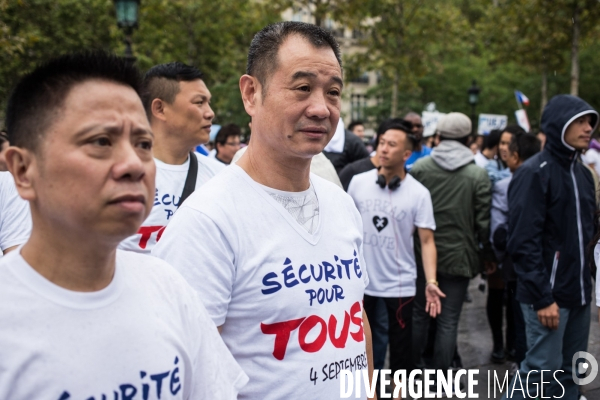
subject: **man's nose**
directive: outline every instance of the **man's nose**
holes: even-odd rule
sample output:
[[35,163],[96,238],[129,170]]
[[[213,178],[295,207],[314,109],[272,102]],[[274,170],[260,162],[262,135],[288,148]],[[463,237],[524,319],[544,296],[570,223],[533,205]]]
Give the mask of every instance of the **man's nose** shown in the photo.
[[207,105],[207,110],[204,116],[205,119],[213,121],[215,114],[210,105]]
[[146,172],[146,166],[133,145],[128,141],[122,144],[115,153],[115,158],[116,158],[113,170],[114,178],[117,180],[126,178],[132,181],[138,181],[142,179]]
[[318,91],[314,91],[310,98],[310,104],[307,110],[307,116],[310,118],[326,119],[332,114],[328,106],[327,100],[323,94]]

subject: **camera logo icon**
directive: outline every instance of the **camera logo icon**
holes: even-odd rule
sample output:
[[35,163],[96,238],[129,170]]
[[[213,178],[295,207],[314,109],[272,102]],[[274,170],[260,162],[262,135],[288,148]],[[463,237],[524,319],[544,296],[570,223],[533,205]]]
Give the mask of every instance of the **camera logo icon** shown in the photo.
[[[599,369],[597,359],[589,353],[582,351],[575,353],[572,359],[572,376],[575,383],[580,386],[589,384],[595,379],[598,374]],[[578,376],[584,376],[581,378]]]

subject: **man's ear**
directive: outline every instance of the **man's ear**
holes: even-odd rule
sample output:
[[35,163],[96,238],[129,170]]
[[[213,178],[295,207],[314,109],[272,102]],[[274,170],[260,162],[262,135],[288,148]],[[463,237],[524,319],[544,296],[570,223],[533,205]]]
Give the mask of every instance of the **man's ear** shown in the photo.
[[155,98],[152,102],[151,104],[151,108],[152,116],[157,119],[162,121],[166,121],[165,110],[165,104],[163,100],[158,98]]
[[257,104],[262,103],[262,86],[258,80],[258,79],[252,76],[246,74],[241,77],[239,82],[240,90],[245,109],[247,113],[252,117],[255,113]]
[[6,162],[9,170],[13,176],[19,195],[24,199],[30,201],[35,200],[36,196],[35,190],[33,186],[33,177],[37,168],[36,159],[32,151],[22,148],[11,146],[6,150]]

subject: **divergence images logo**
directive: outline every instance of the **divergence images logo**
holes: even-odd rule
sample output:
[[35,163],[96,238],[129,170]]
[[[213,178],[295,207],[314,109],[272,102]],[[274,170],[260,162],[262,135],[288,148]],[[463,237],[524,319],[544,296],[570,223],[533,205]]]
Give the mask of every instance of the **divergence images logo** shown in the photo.
[[[574,382],[578,385],[586,385],[590,383],[595,379],[598,374],[598,363],[594,356],[589,353],[582,351],[575,353],[572,359],[572,375]],[[585,361],[577,363],[580,359],[584,359]],[[579,379],[578,375],[583,377]]]

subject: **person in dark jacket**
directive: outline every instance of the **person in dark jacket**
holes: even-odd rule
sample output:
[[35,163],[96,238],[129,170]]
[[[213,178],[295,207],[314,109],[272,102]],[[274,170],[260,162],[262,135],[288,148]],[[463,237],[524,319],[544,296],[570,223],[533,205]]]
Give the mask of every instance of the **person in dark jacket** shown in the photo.
[[[548,136],[544,150],[527,160],[515,173],[508,189],[509,213],[509,227],[508,252],[512,258],[518,281],[516,299],[520,302],[526,326],[528,352],[518,371],[522,382],[527,381],[534,394],[543,377],[540,370],[551,370],[556,379],[545,375],[544,396],[577,399],[579,391],[572,377],[572,361],[575,353],[586,350],[590,325],[591,275],[585,248],[594,236],[595,192],[591,173],[580,161],[580,152],[588,147],[592,132],[598,124],[598,113],[588,104],[576,96],[561,95],[553,97],[543,111],[541,129]],[[515,390],[511,398],[527,398],[521,390]],[[512,383],[518,389],[521,383],[515,378]]]
[[345,129],[342,121],[340,118],[336,132],[330,142],[324,150],[323,153],[331,162],[334,166],[338,175],[345,166],[355,161],[369,157],[369,153],[366,148],[361,139],[350,131]]

